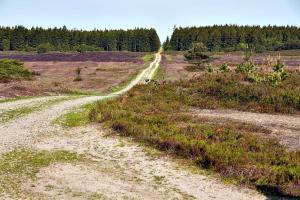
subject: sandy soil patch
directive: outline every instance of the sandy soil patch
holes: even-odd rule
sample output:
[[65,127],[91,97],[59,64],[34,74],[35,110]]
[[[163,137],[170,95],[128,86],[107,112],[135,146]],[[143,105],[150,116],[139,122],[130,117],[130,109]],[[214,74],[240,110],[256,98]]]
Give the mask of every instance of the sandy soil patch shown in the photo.
[[[190,199],[267,199],[253,190],[244,189],[222,183],[217,179],[211,176],[208,176],[200,171],[192,171],[179,165],[180,164],[165,156],[152,156],[141,146],[126,139],[113,135],[107,135],[107,131],[101,131],[101,127],[89,126],[64,131],[59,134],[54,135],[43,138],[33,146],[38,149],[51,150],[63,149],[83,154],[94,162],[77,165],[55,165],[43,170],[39,173],[37,181],[32,184],[39,185],[32,190],[36,192],[40,192],[48,198],[57,199],[61,196],[66,197],[66,199],[79,193],[83,196],[88,195],[93,195],[97,192],[106,197],[117,198],[127,197],[141,199],[152,199],[157,197],[160,199]],[[45,192],[46,185],[55,185],[50,190]]]

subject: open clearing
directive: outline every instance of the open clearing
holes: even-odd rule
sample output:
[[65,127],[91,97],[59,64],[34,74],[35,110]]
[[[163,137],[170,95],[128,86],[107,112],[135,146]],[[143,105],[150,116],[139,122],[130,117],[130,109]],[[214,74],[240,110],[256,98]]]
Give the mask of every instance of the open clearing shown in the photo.
[[[0,124],[0,135],[0,153],[4,155],[17,148],[33,149],[35,151],[53,152],[59,150],[65,150],[84,157],[84,161],[60,162],[50,164],[39,169],[33,178],[25,178],[17,186],[21,188],[18,193],[13,194],[8,191],[0,192],[0,199],[24,199],[28,198],[37,199],[161,199],[269,199],[253,190],[243,188],[222,182],[219,177],[194,167],[181,160],[174,159],[160,152],[138,144],[127,138],[120,137],[100,126],[92,125],[70,129],[66,129],[52,123],[56,118],[75,109],[82,105],[109,98],[125,93],[135,85],[153,77],[161,61],[161,57],[158,53],[153,63],[145,70],[146,63],[142,61],[125,62],[121,61],[116,67],[114,62],[58,62],[48,61],[26,62],[25,65],[32,70],[41,70],[41,76],[37,77],[36,83],[47,81],[48,84],[56,80],[61,80],[66,74],[66,82],[59,83],[63,85],[70,83],[67,87],[88,91],[106,92],[114,86],[119,85],[130,77],[140,72],[127,86],[121,87],[119,91],[101,96],[78,96],[77,98],[63,101],[13,120]],[[300,128],[298,116],[275,116],[271,119],[269,115],[250,113],[241,113],[236,111],[222,111],[198,110],[190,112],[201,117],[220,118],[263,126],[277,133],[283,130],[292,131],[288,136],[289,140],[281,141],[294,149],[299,148],[299,143],[295,142],[299,137],[298,132]],[[167,55],[164,59],[160,73],[169,80],[191,77],[198,73],[186,70],[187,63],[181,58],[176,58],[172,55]],[[0,113],[26,106],[35,105],[54,99],[64,98],[62,96],[53,96],[28,99],[0,103]],[[84,81],[75,87],[71,81],[74,76],[74,70],[81,65],[88,65],[83,70],[82,76]],[[92,76],[102,77],[107,81],[103,85],[99,84],[94,85],[88,81],[92,72],[97,72]],[[117,76],[119,83],[115,81]],[[259,123],[255,123],[259,117]],[[279,140],[281,135],[277,134]]]
[[[51,125],[53,120],[77,107],[100,100],[110,98],[125,93],[138,83],[144,83],[146,79],[151,79],[151,78],[158,67],[160,62],[161,57],[160,54],[157,54],[155,60],[151,63],[149,67],[145,69],[125,87],[120,90],[105,96],[90,96],[64,101],[37,112],[30,113],[26,116],[15,119],[10,122],[6,123],[0,125],[0,133],[6,133],[4,134],[0,134],[1,141],[0,152],[6,152],[24,144],[30,143],[32,139],[40,137],[40,134],[43,134],[56,131],[59,131],[59,128]],[[6,103],[6,105],[15,104],[15,102],[9,102],[11,103]]]
[[[58,150],[66,150],[82,155],[89,160],[85,162],[55,163],[39,170],[34,179],[23,180],[18,193],[11,194],[4,191],[1,195],[3,199],[18,198],[75,199],[122,199],[127,198],[132,199],[151,199],[155,198],[166,199],[266,199],[254,191],[223,184],[218,179],[193,170],[185,169],[170,158],[163,156],[154,156],[161,154],[149,149],[147,150],[141,146],[116,136],[107,135],[107,131],[101,131],[102,128],[90,126],[67,130],[51,123],[54,119],[78,106],[117,95],[125,92],[138,83],[152,77],[160,62],[160,56],[157,55],[155,61],[125,88],[108,96],[101,96],[83,97],[58,103],[39,112],[35,112],[1,125],[0,129],[1,135],[1,150],[2,155],[18,147],[30,149],[51,151]],[[13,101],[5,105],[20,105]]]
[[[4,97],[25,96],[42,95],[62,93],[109,93],[115,87],[124,83],[133,78],[137,75],[139,71],[149,65],[149,62],[145,62],[142,58],[145,54],[141,53],[131,53],[123,52],[119,53],[115,52],[98,52],[94,53],[70,54],[21,55],[19,54],[7,55],[0,55],[0,58],[8,58],[21,60],[26,68],[39,74],[33,81],[24,81],[5,83],[0,83],[0,96]],[[77,68],[81,68],[81,75],[82,81],[74,81],[76,76],[75,71]]]
[[[185,79],[189,79],[195,76],[203,74],[203,71],[196,70],[190,69],[191,64],[186,61],[185,60],[182,52],[174,52],[164,52],[162,61],[161,70],[162,75],[164,79],[173,81],[174,80]],[[267,63],[268,56],[271,56],[274,60],[279,54],[281,59],[284,62],[288,70],[293,71],[300,71],[300,50],[290,50],[288,51],[269,52],[261,54],[254,54],[252,58],[254,62],[259,65]],[[219,67],[221,64],[226,63],[230,66],[233,66],[242,62],[243,56],[243,52],[230,52],[226,53],[225,51],[221,53],[216,53],[214,56],[215,60],[211,63],[215,67]]]

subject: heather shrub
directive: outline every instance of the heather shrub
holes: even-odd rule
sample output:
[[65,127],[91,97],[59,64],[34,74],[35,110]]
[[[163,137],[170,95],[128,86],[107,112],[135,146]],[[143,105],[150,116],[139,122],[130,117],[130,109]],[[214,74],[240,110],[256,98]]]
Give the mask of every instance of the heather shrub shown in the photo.
[[258,90],[250,87],[244,92],[240,85],[233,87],[233,80],[243,80],[243,78],[234,73],[234,77],[230,80],[226,74],[213,75],[208,79],[202,78],[172,83],[141,85],[137,86],[126,95],[118,98],[99,103],[90,111],[90,121],[103,123],[115,131],[124,136],[132,137],[136,140],[173,154],[193,160],[197,165],[217,172],[224,178],[237,180],[240,184],[245,184],[273,194],[279,194],[295,196],[300,196],[300,153],[287,151],[286,148],[273,139],[262,138],[243,127],[233,124],[225,124],[206,122],[188,114],[187,110],[204,96],[217,100],[236,97],[237,99],[245,102],[260,99],[271,91]]
[[75,72],[76,76],[74,80],[74,82],[81,81],[82,81],[81,75],[80,75],[82,70],[83,69],[79,67],[77,68],[76,68]]
[[24,68],[23,63],[20,62],[15,60],[6,59],[2,59],[1,61],[0,59],[0,82],[8,82],[14,80],[29,80],[32,78],[32,74],[31,73],[28,69]]

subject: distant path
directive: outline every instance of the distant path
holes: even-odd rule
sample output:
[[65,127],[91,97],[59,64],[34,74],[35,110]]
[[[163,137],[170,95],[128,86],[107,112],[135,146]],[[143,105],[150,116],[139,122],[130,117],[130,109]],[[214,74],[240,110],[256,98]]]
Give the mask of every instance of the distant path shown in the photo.
[[274,114],[255,113],[251,112],[245,112],[233,110],[211,110],[203,109],[205,110],[197,109],[192,109],[193,114],[201,117],[216,118],[220,118],[225,119],[252,124],[256,125],[261,126],[272,131],[272,137],[277,138],[281,143],[285,145],[290,149],[300,149],[300,116],[294,116]]

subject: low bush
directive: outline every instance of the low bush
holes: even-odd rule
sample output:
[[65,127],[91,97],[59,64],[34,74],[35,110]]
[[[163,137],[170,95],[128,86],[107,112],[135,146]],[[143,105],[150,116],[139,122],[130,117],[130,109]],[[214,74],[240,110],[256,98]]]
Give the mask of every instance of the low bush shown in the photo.
[[82,81],[82,78],[80,74],[82,70],[82,68],[78,67],[75,71],[76,76],[74,80],[73,81],[75,82]]
[[28,69],[24,68],[23,63],[20,62],[15,60],[6,59],[2,59],[1,61],[0,59],[0,82],[8,82],[14,80],[29,80],[32,78],[32,74]]

